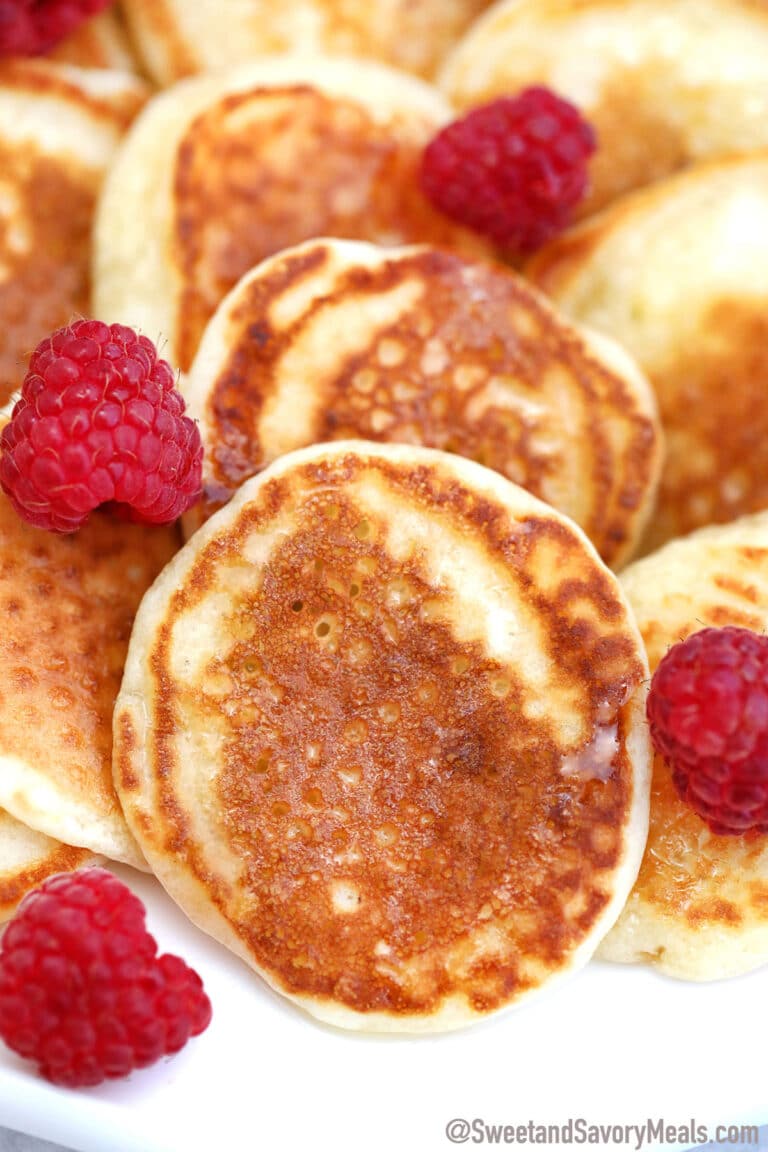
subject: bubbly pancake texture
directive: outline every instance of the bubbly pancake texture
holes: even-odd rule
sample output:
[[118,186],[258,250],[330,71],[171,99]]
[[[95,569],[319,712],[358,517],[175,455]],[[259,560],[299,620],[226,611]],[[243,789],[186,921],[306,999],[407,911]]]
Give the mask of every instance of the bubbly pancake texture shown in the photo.
[[76,69],[42,60],[0,62],[0,405],[21,383],[30,351],[51,331],[90,310],[91,228],[96,199],[105,172],[121,136],[145,99],[145,87],[135,78],[116,72]]
[[577,520],[608,564],[618,566],[629,556],[651,511],[661,462],[660,434],[653,395],[646,381],[623,354],[558,317],[542,297],[511,271],[428,247],[387,250],[356,242],[316,240],[272,258],[244,278],[223,303],[211,325],[183,388],[192,414],[199,422],[205,446],[204,498],[184,519],[188,534],[232,495],[239,484],[285,452],[313,443],[352,438],[413,443],[455,452],[493,468]]
[[144,591],[177,549],[177,530],[129,524],[98,513],[76,535],[60,536],[29,526],[18,517],[5,495],[0,493],[0,611],[3,621],[0,637],[0,805],[19,820],[45,835],[142,867],[143,859],[124,821],[112,781],[112,711],[120,683],[133,617]]
[[[691,980],[711,980],[744,973],[768,961],[768,836],[754,832],[739,836],[717,836],[679,799],[672,783],[671,773],[659,756],[654,757],[649,840],[639,875],[623,914],[600,948],[603,959],[651,963],[670,975]],[[764,634],[768,625],[768,512],[764,512],[726,525],[703,529],[671,544],[627,568],[620,579],[635,612],[647,651],[652,672],[671,645],[705,627],[735,625]]]
[[189,368],[205,326],[221,300],[243,274],[266,257],[312,237],[330,235],[394,245],[417,240],[454,247],[476,255],[489,253],[486,244],[435,212],[420,191],[417,172],[423,145],[452,114],[441,96],[428,84],[370,61],[324,58],[272,57],[230,74],[189,79],[151,103],[129,136],[106,182],[96,229],[95,307],[100,316],[136,325],[167,340],[166,355],[185,372]]
[[363,57],[374,57],[409,71],[430,76],[473,19],[490,0],[341,0],[295,0],[277,5],[271,0],[211,0],[122,0],[133,33],[149,71],[162,86],[192,73],[226,67],[269,53],[298,52],[315,55],[340,53]]
[[533,84],[545,84],[577,104],[596,129],[599,144],[590,166],[591,192],[579,211],[585,216],[627,191],[659,179],[692,162],[768,146],[768,74],[764,66],[768,45],[768,6],[761,0],[586,0],[501,0],[474,24],[446,62],[439,82],[450,99],[462,110]]
[[115,780],[131,827],[157,876],[192,919],[238,953],[278,990],[326,1022],[371,1030],[436,1031],[457,1027],[523,998],[586,961],[620,909],[636,873],[646,832],[649,751],[642,709],[646,666],[639,635],[615,579],[573,523],[494,472],[457,456],[410,446],[347,441],[292,452],[243,485],[233,500],[201,528],[147,594],[137,617],[115,716]]
[[657,508],[642,546],[647,552],[674,537],[713,522],[725,522],[768,506],[768,294],[768,153],[699,166],[625,199],[549,244],[532,262],[526,272],[566,314],[618,339],[637,359],[656,390],[667,449]]
[[91,862],[94,857],[86,850],[70,847],[30,829],[0,808],[0,923],[10,918],[25,895],[40,885],[49,877],[62,872],[74,870]]

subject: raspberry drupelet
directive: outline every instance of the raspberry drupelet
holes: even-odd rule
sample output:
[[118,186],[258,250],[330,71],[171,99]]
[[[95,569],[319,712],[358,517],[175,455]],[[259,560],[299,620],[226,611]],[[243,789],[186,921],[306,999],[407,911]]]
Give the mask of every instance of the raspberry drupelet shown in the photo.
[[91,512],[102,504],[115,505],[127,519],[160,525],[174,521],[197,500],[201,488],[203,447],[197,425],[184,414],[185,402],[176,388],[173,371],[149,339],[124,326],[84,320],[61,329],[37,345],[11,418],[0,438],[0,484],[21,517],[37,526],[59,532],[73,532],[84,524]]
[[46,52],[71,33],[83,22],[109,6],[113,0],[0,0],[0,58],[15,55],[38,55]]
[[512,255],[530,253],[569,224],[573,209],[585,195],[588,185],[588,160],[597,145],[594,131],[575,106],[544,87],[531,87],[514,97],[504,97],[478,107],[443,129],[427,146],[422,159],[421,182],[424,193],[442,213],[489,238]]
[[670,648],[654,674],[646,708],[653,745],[670,767],[678,794],[718,834],[737,834],[752,830],[768,834],[768,637],[743,628],[730,626],[704,629]]
[[126,885],[105,869],[92,868],[53,877],[25,898],[3,936],[0,951],[0,1037],[20,1056],[36,1061],[44,1078],[66,1087],[94,1086],[106,1079],[122,1077],[180,1050],[190,1038],[203,1032],[211,1021],[211,1006],[199,976],[176,955],[157,956],[157,944],[145,927],[145,907]]

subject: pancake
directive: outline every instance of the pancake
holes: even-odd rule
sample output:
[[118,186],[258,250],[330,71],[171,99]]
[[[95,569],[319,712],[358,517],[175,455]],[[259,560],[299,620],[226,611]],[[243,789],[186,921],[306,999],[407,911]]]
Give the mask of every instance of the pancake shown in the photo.
[[599,145],[590,165],[591,193],[580,209],[585,216],[627,191],[660,179],[692,162],[768,146],[768,4],[760,0],[586,0],[501,0],[474,24],[445,63],[439,82],[450,99],[462,110],[534,84],[545,84],[577,104],[595,127]]
[[79,69],[39,60],[0,62],[0,405],[21,382],[29,354],[41,339],[77,314],[88,314],[90,303],[90,234],[97,192],[120,137],[144,100],[145,89],[139,80],[124,73]]
[[[140,867],[147,867],[124,821],[112,781],[112,712],[120,683],[134,614],[144,592],[178,547],[177,529],[126,523],[97,512],[79,532],[64,537],[29,526],[18,517],[7,497],[0,491],[0,611],[4,620],[0,636],[0,806],[17,819],[43,835]],[[28,840],[30,867],[39,848],[41,867],[60,850],[51,843]],[[7,423],[11,406],[0,411],[0,429]],[[4,862],[0,851],[0,875]]]
[[699,166],[626,198],[548,245],[532,261],[526,272],[566,315],[616,338],[635,356],[656,390],[667,448],[657,508],[641,548],[646,551],[711,522],[725,522],[768,506],[768,303],[768,153]]
[[[740,836],[715,836],[701,819],[679,799],[663,759],[654,757],[648,844],[636,884],[618,922],[602,944],[600,955],[607,960],[650,963],[672,976],[690,980],[713,980],[746,972],[768,961],[768,836],[753,832]],[[702,529],[629,566],[620,579],[636,614],[653,672],[670,645],[707,626],[737,625],[764,634],[768,625],[768,511],[724,525]]]
[[113,7],[84,22],[68,37],[47,54],[47,58],[86,68],[100,68],[133,71],[137,71],[137,63],[117,8]]
[[247,270],[275,252],[321,234],[391,244],[420,241],[458,247],[473,254],[488,253],[485,244],[434,211],[419,189],[417,173],[423,145],[452,114],[440,95],[424,82],[374,63],[349,59],[280,57],[261,60],[228,75],[192,78],[152,101],[131,132],[106,182],[96,226],[95,309],[100,316],[138,325],[149,334],[164,336],[168,358],[184,371],[189,368],[203,330],[221,300]]
[[31,830],[0,809],[0,923],[10,918],[25,895],[55,874],[76,869],[94,861],[89,851],[69,847]]
[[510,270],[423,246],[391,250],[356,242],[320,239],[277,255],[246,275],[224,301],[211,322],[183,390],[204,441],[204,498],[184,518],[187,536],[231,496],[241,482],[285,452],[317,442],[354,438],[421,444],[462,454],[493,468],[569,515],[583,528],[607,563],[618,566],[628,558],[651,511],[662,458],[654,398],[647,383],[622,350],[560,319],[541,296]]
[[649,747],[643,712],[647,669],[639,635],[616,581],[577,526],[498,474],[460,457],[423,448],[349,441],[291,452],[249,482],[189,541],[147,594],[137,616],[115,715],[115,777],[128,822],[156,875],[193,921],[232,948],[280,992],[329,1024],[376,1031],[438,1031],[459,1027],[526,998],[585,963],[622,906],[637,870],[646,834]]
[[377,58],[411,72],[430,75],[476,15],[488,5],[489,0],[369,0],[364,5],[357,0],[295,0],[278,6],[270,0],[230,0],[224,5],[215,0],[123,0],[123,7],[148,70],[162,86],[192,73],[230,66],[265,54],[297,51],[312,55],[335,53]]

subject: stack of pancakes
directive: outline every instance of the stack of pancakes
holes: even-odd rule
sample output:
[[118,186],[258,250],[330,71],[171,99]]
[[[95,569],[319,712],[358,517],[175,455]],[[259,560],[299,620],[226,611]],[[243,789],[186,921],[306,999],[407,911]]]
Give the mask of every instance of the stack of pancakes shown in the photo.
[[[670,643],[709,622],[763,629],[768,605],[762,392],[768,226],[767,12],[747,0],[522,0],[352,4],[297,0],[266,21],[263,0],[223,4],[126,1],[59,48],[56,60],[5,63],[0,69],[0,385],[5,400],[20,383],[26,354],[45,333],[80,311],[142,328],[173,363],[205,444],[203,497],[177,533],[94,517],[76,536],[61,539],[24,526],[0,499],[0,917],[42,876],[105,856],[151,870],[192,919],[247,961],[270,985],[321,1019],[354,1029],[434,1031],[457,1027],[528,998],[600,953],[701,980],[761,964],[768,948],[768,851],[761,837],[717,838],[675,798],[664,764],[652,760],[643,708],[650,673]],[[535,83],[546,83],[578,103],[596,124],[600,141],[582,221],[540,252],[521,275],[484,241],[439,215],[421,194],[416,172],[425,143],[460,110]]]

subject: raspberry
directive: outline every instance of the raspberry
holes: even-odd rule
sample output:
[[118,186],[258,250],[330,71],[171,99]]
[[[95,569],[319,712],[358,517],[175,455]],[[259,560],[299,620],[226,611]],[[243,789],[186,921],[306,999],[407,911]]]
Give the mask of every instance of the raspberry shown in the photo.
[[768,834],[768,637],[731,626],[720,628],[706,628],[670,648],[654,674],[646,707],[654,747],[671,767],[674,783],[681,798],[705,820],[714,833],[736,834],[752,829]]
[[158,356],[152,341],[123,326],[82,320],[60,329],[40,344],[33,354],[12,418],[0,437],[0,484],[21,516],[36,526],[60,532],[73,532],[84,524],[91,510],[110,502],[128,519],[157,524],[172,522],[192,505],[200,494],[203,450],[198,428],[184,413],[185,402],[175,387],[172,368]]
[[491,238],[499,247],[522,254],[533,250],[568,224],[572,210],[585,194],[588,183],[587,161],[597,145],[594,131],[575,106],[543,87],[530,87],[514,98],[502,98],[478,107],[442,130],[427,146],[422,159],[421,182],[424,193],[440,211],[464,225]]
[[153,1064],[163,1056],[173,1054],[209,1025],[212,1010],[199,976],[175,955],[157,956],[157,944],[145,928],[145,906],[120,880],[102,868],[90,868],[53,877],[25,898],[5,932],[0,951],[0,1036],[13,1051],[37,1062],[41,1074],[53,1083],[70,1087],[91,1086]]
[[0,0],[0,57],[15,55],[38,55],[46,52],[72,32],[83,22],[108,6],[111,0]]

